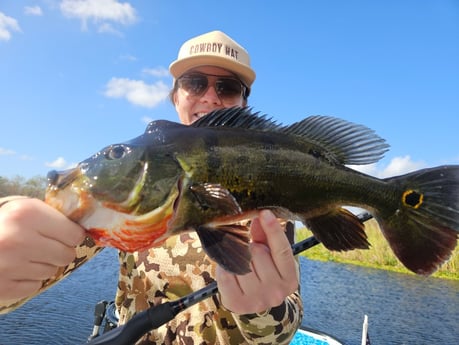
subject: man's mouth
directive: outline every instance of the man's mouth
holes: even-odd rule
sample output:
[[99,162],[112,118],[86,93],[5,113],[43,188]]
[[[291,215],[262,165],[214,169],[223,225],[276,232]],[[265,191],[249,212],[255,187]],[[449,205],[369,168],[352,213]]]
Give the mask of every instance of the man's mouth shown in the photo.
[[194,116],[199,119],[200,118],[201,118],[208,114],[208,112],[198,112],[200,113],[195,113]]

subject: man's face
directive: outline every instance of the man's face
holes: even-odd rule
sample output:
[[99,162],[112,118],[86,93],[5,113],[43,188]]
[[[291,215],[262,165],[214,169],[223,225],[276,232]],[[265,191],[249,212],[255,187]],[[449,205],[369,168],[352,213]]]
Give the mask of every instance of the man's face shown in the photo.
[[187,91],[182,87],[178,87],[173,97],[176,110],[182,123],[188,125],[192,123],[201,117],[214,110],[239,106],[245,106],[246,104],[242,94],[238,97],[235,97],[230,99],[220,98],[215,89],[215,81],[220,77],[224,77],[235,78],[234,74],[222,68],[211,66],[202,66],[193,69],[185,73],[185,75],[192,73],[201,73],[211,75],[208,79],[209,85],[203,93],[197,96]]

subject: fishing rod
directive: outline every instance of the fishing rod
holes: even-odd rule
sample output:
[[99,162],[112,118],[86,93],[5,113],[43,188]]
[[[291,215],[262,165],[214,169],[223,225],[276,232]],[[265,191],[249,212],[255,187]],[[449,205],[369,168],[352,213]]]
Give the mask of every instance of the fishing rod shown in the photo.
[[[191,306],[196,304],[214,295],[218,292],[217,281],[213,282],[202,288],[177,300],[163,303],[159,305],[151,307],[137,314],[125,324],[88,341],[85,345],[126,345],[133,344],[141,338],[146,333],[151,330],[159,327],[173,319],[177,314]],[[313,236],[292,245],[292,253],[296,255],[321,243]],[[372,218],[372,214],[366,213],[358,215],[359,221],[364,222]]]

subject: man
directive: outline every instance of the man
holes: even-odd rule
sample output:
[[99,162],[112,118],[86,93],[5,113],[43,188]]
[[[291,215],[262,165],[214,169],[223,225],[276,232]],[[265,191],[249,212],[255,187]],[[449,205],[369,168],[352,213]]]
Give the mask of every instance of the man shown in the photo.
[[[196,305],[181,313],[169,323],[145,335],[138,344],[260,344],[264,343],[287,344],[300,324],[302,315],[302,306],[298,290],[298,267],[290,248],[290,243],[281,225],[269,211],[261,211],[259,217],[253,221],[251,228],[252,272],[242,276],[231,274],[219,267],[206,256],[195,232],[171,237],[160,247],[134,253],[120,252],[120,275],[116,300],[120,323],[125,323],[136,313],[154,305],[178,298],[203,287],[215,279],[218,283],[219,294]],[[77,248],[76,256],[73,248],[84,239],[84,230],[41,201],[10,197],[0,209],[0,285],[6,284],[0,291],[0,311],[9,311],[69,273],[100,251],[88,238]],[[255,74],[251,67],[248,52],[241,46],[221,31],[214,31],[193,38],[183,44],[175,61],[170,66],[170,71],[175,80],[170,96],[182,123],[190,124],[213,110],[246,105]],[[34,243],[27,240],[28,235],[34,239]]]

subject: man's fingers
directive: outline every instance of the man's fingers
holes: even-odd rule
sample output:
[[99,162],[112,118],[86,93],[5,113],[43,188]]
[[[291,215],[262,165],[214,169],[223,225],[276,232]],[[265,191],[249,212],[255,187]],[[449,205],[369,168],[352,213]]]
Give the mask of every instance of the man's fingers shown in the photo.
[[[40,233],[44,236],[55,240],[60,242],[65,245],[71,247],[75,247],[83,242],[86,235],[86,231],[80,226],[67,218],[62,214],[57,211],[49,218],[47,223],[42,225],[40,228]],[[56,224],[61,224],[63,225],[57,228]]]
[[28,296],[39,290],[42,286],[42,281],[32,280],[28,280],[24,281],[10,281],[3,283],[0,287],[0,296],[2,296],[2,304],[6,300],[14,300]]
[[57,266],[47,264],[39,263],[29,263],[27,266],[27,271],[17,272],[17,271],[10,274],[11,280],[16,281],[40,281],[48,279],[56,274],[58,270]]
[[32,262],[41,263],[61,267],[65,266],[69,264],[75,259],[76,255],[76,251],[74,247],[70,247],[63,244],[55,240],[39,238],[38,240],[41,245],[33,249],[29,254],[29,261]]
[[295,265],[295,261],[290,244],[282,227],[271,211],[265,210],[260,212],[260,224],[266,234],[267,244],[270,250],[273,261],[278,270],[281,277],[288,278],[297,274],[290,269]]
[[2,206],[2,210],[5,211],[5,217],[4,224],[8,225],[8,229],[13,229],[18,228],[16,232],[22,236],[26,233],[25,228],[29,232],[38,232],[43,236],[60,242],[67,246],[74,247],[82,243],[85,237],[86,233],[82,227],[70,220],[60,212],[40,200],[31,198],[29,199],[22,199],[14,200]]

